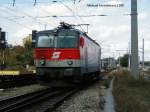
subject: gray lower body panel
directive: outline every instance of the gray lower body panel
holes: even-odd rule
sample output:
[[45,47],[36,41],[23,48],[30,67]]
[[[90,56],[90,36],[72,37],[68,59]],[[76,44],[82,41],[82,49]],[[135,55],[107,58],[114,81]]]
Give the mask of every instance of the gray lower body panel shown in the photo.
[[46,81],[47,79],[47,81],[55,79],[65,79],[63,80],[70,78],[80,78],[81,76],[80,69],[79,67],[71,68],[72,67],[68,68],[58,67],[57,68],[53,67],[44,67],[46,68],[41,67],[39,68],[37,68],[37,76],[38,80],[42,80]]

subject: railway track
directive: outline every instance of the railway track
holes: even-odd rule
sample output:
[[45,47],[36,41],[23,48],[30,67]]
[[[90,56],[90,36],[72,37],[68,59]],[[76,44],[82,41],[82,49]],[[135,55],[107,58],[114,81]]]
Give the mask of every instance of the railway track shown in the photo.
[[[29,109],[33,111],[35,111],[37,110],[41,112],[47,112],[55,110],[63,101],[71,95],[77,92],[79,90],[75,89],[53,89],[49,88],[44,90],[43,90],[32,93],[19,96],[2,100],[0,100],[0,112],[28,112]],[[47,104],[43,104],[46,102],[48,102]]]

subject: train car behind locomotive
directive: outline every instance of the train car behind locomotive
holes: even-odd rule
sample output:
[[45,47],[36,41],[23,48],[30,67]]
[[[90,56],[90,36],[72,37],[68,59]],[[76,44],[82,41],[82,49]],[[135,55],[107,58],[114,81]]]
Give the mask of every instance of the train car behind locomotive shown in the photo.
[[61,23],[61,25],[53,30],[35,31],[32,32],[32,36],[35,47],[35,60],[37,76],[37,79],[46,83],[48,83],[54,80],[73,81],[77,80],[81,81],[81,80],[97,78],[99,77],[101,66],[100,62],[101,54],[101,49],[98,43],[97,43],[89,37],[88,38],[87,34],[79,30],[74,28],[70,25],[65,23]]

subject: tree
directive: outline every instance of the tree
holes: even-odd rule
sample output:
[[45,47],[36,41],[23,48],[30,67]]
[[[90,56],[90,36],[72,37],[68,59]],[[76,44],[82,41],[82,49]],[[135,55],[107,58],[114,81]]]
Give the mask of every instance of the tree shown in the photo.
[[25,46],[25,50],[24,59],[26,60],[24,60],[26,64],[28,64],[33,65],[34,63],[33,53],[32,42],[30,41],[26,41]]
[[118,61],[119,59],[120,58],[120,63],[122,67],[128,67],[128,64],[129,60],[128,62],[129,56],[129,54],[126,54],[122,57],[120,57],[119,56]]
[[[25,45],[25,47],[19,45],[15,46],[13,46],[10,48],[6,48],[5,51],[5,60],[6,66],[17,66],[15,65],[23,66],[27,64],[32,65],[34,64],[33,51],[32,44],[31,42],[27,42]],[[0,63],[2,62],[1,59],[2,61],[2,57],[0,54]]]

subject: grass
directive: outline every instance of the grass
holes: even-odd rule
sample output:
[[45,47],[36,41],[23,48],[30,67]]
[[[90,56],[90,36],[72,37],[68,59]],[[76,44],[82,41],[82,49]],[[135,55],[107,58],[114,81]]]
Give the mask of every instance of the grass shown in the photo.
[[106,77],[108,77],[102,80],[101,81],[101,85],[106,86],[104,87],[109,88],[110,83],[114,75],[114,73],[113,72],[107,73]]
[[116,111],[119,112],[150,112],[150,82],[147,82],[143,80],[135,80],[130,74],[127,70],[119,70],[121,71],[117,71],[115,75],[114,88],[113,92],[116,103]]

